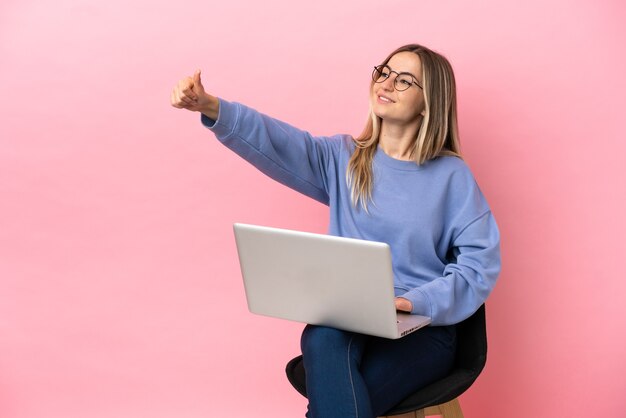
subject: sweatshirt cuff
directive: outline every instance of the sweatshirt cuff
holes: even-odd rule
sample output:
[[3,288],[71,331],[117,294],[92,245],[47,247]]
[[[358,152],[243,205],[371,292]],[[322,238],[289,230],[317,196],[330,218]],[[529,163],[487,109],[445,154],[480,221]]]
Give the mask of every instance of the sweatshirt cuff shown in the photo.
[[411,313],[413,314],[425,316],[432,318],[432,307],[430,301],[424,292],[422,292],[419,288],[415,288],[399,296],[409,300],[412,304],[412,309]]
[[201,123],[207,128],[213,131],[216,136],[221,138],[226,137],[231,134],[234,130],[237,119],[238,118],[239,110],[238,106],[234,103],[229,102],[218,97],[219,103],[219,110],[217,120],[214,120],[203,114],[201,114]]

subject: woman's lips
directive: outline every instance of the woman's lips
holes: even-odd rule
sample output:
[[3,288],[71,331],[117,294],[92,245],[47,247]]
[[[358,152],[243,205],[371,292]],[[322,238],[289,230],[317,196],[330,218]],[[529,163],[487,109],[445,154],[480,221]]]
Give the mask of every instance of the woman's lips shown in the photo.
[[390,103],[394,103],[394,101],[387,97],[382,95],[377,95],[378,101],[380,103],[386,104]]

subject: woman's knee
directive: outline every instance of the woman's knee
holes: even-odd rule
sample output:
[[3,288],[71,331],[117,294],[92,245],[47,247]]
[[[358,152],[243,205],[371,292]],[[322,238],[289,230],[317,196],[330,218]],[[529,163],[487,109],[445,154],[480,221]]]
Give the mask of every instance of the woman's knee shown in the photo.
[[304,355],[325,352],[338,349],[347,348],[352,337],[351,333],[333,328],[323,326],[307,325],[302,333],[301,342],[301,350]]

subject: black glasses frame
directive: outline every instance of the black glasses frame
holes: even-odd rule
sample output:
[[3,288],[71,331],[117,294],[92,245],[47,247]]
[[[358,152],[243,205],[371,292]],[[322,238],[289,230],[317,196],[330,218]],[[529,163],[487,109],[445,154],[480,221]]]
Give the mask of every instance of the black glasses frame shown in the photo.
[[[393,70],[387,65],[379,65],[374,67],[372,74],[372,78],[375,83],[381,83],[390,77],[390,73],[396,74],[396,78],[394,80],[394,88],[398,91],[404,91],[408,89],[411,85],[400,85],[405,88],[399,88],[398,83],[398,77],[401,75],[406,75],[410,76],[412,80],[412,84],[414,84],[418,87],[423,90],[423,87],[417,82],[415,77],[411,73],[405,72],[398,72]],[[388,70],[388,75],[386,76],[383,75],[383,70]]]

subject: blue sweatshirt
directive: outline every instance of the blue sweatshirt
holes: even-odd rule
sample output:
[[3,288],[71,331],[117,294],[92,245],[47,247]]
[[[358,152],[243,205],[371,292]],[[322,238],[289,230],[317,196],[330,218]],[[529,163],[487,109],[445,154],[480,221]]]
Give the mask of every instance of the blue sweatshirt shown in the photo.
[[221,142],[271,178],[328,206],[330,210],[329,234],[339,236],[384,242],[391,248],[396,294],[412,301],[412,313],[432,317],[432,325],[447,325],[457,323],[470,316],[487,298],[494,286],[500,270],[499,231],[489,207],[467,165],[458,157],[438,157],[423,164],[391,158],[378,148],[373,161],[373,199],[368,205],[368,212],[352,204],[346,178],[348,162],[355,147],[352,137],[345,135],[317,137],[237,103],[220,100],[219,116],[215,122],[202,114],[202,123],[213,132]]

